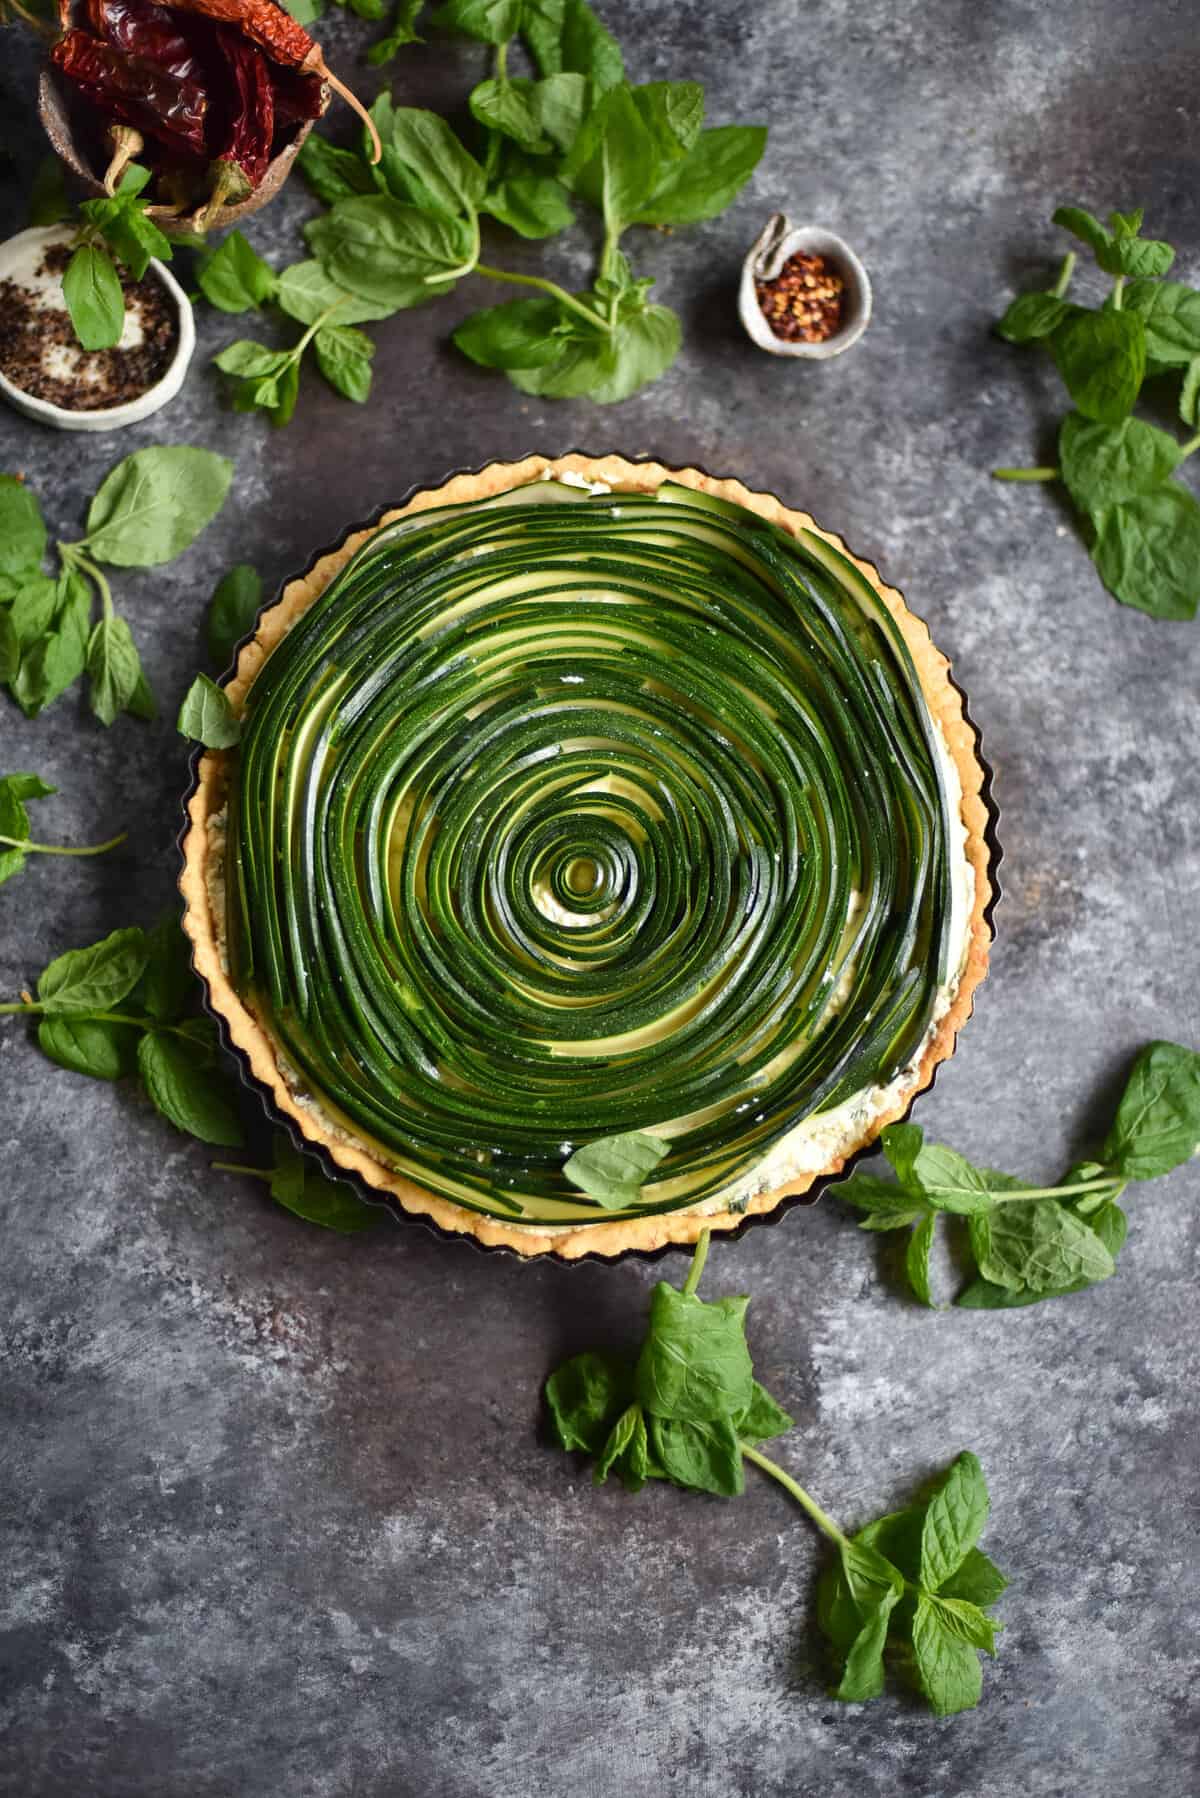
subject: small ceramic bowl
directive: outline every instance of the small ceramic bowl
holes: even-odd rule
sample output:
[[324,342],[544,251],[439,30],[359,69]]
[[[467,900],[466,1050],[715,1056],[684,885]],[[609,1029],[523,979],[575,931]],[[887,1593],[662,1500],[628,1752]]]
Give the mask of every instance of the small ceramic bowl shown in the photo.
[[[149,269],[165,288],[178,316],[178,339],[174,356],[163,377],[133,399],[116,406],[88,411],[69,410],[30,394],[0,374],[0,395],[24,415],[59,429],[89,432],[109,431],[143,420],[157,411],[179,392],[195,347],[195,331],[192,305],[181,287],[161,261],[151,259]],[[19,284],[32,278],[46,249],[71,239],[74,227],[60,224],[24,230],[0,245],[0,279],[8,278]]]
[[[872,314],[872,292],[866,270],[851,248],[837,234],[816,226],[793,226],[784,214],[774,214],[744,260],[739,292],[739,313],[746,331],[757,346],[773,355],[818,360],[831,359],[849,348],[863,335]],[[845,282],[842,325],[834,334],[820,342],[790,341],[776,335],[760,307],[754,283],[776,278],[787,258],[796,253],[825,256],[835,266]]]

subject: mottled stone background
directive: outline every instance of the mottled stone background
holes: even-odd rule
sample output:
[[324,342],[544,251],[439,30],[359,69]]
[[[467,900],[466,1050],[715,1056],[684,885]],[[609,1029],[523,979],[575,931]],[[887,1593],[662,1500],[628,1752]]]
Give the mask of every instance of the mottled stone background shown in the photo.
[[[759,1372],[799,1419],[785,1456],[829,1508],[851,1524],[892,1506],[964,1444],[980,1452],[995,1501],[986,1543],[1012,1577],[1002,1647],[977,1714],[942,1723],[894,1696],[861,1711],[829,1702],[810,1598],[821,1547],[780,1493],[758,1480],[737,1504],[666,1491],[602,1491],[539,1438],[539,1384],[564,1353],[636,1333],[656,1269],[524,1267],[398,1227],[346,1242],[295,1221],[161,1122],[134,1092],[68,1076],[11,1023],[0,1034],[3,1148],[3,1791],[20,1798],[524,1798],[529,1792],[864,1798],[870,1794],[1182,1798],[1198,1789],[1195,1170],[1133,1195],[1131,1235],[1115,1282],[1076,1299],[1010,1315],[923,1313],[899,1290],[894,1255],[830,1202],[712,1255],[706,1290],[748,1289]],[[1200,54],[1191,0],[844,0],[716,6],[604,4],[636,78],[696,76],[708,85],[711,120],[769,120],[772,141],[752,189],[717,223],[634,247],[686,324],[686,350],[662,382],[617,409],[527,401],[448,347],[454,319],[497,295],[483,284],[377,327],[376,395],[360,409],[307,380],[296,423],[282,435],[223,410],[207,360],[241,325],[207,310],[186,392],[166,413],[113,439],[58,435],[5,414],[2,466],[27,472],[59,537],[77,534],[87,497],[116,457],[151,441],[207,443],[237,457],[236,486],[221,518],[179,564],[118,582],[163,707],[157,724],[97,728],[73,696],[32,725],[0,708],[0,765],[40,768],[64,789],[38,816],[44,834],[84,841],[128,826],[129,845],[99,863],[40,863],[0,894],[0,987],[9,997],[57,951],[154,914],[171,899],[185,750],[170,720],[199,660],[205,596],[230,561],[249,556],[272,584],[377,504],[455,466],[530,449],[620,448],[736,473],[807,506],[901,584],[955,661],[997,766],[1007,861],[993,973],[959,1053],[919,1112],[926,1125],[981,1159],[1048,1178],[1095,1137],[1133,1051],[1151,1036],[1198,1041],[1196,710],[1200,625],[1154,623],[1107,598],[1053,493],[991,485],[989,466],[1050,455],[1058,389],[1049,364],[990,339],[987,326],[1015,285],[1044,279],[1061,249],[1047,221],[1055,201],[1149,207],[1149,225],[1180,244],[1183,276],[1200,279]],[[876,283],[875,323],[851,357],[824,368],[787,367],[752,350],[739,332],[733,297],[741,253],[775,207],[837,227],[860,249]],[[6,227],[22,224],[24,179],[39,153],[28,60],[4,34],[4,111],[20,170],[0,191]],[[441,41],[405,53],[395,72],[400,99],[458,106],[484,56]],[[298,184],[252,227],[258,249],[289,261],[311,203]],[[326,36],[369,93],[379,78],[354,60],[370,31],[340,14]],[[526,259],[582,278],[590,250],[583,233]]]

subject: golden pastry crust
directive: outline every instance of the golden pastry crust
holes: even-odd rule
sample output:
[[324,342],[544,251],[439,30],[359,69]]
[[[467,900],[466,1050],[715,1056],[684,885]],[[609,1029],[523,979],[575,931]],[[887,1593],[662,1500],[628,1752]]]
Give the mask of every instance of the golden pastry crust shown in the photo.
[[[424,1189],[343,1137],[295,1096],[284,1077],[274,1044],[260,1020],[248,1009],[229,981],[221,952],[224,930],[221,893],[209,877],[219,850],[210,824],[225,804],[225,755],[211,750],[201,758],[197,791],[191,799],[180,886],[185,902],[184,928],[194,946],[194,965],[207,984],[212,1006],[226,1022],[232,1043],[247,1057],[252,1074],[306,1139],[325,1148],[336,1164],[448,1231],[472,1235],[487,1246],[505,1246],[524,1256],[553,1254],[570,1261],[590,1252],[613,1257],[631,1248],[647,1252],[669,1243],[692,1244],[703,1230],[735,1230],[747,1215],[771,1212],[785,1196],[801,1194],[832,1173],[906,1111],[914,1095],[930,1084],[937,1064],[952,1054],[957,1033],[971,1013],[974,991],[986,974],[991,934],[985,917],[990,898],[987,811],[981,794],[985,775],[976,753],[976,737],[949,676],[949,663],[932,642],[928,629],[871,565],[851,555],[841,539],[821,529],[808,515],[785,507],[774,496],[750,490],[736,480],[718,480],[694,469],[671,469],[657,463],[576,454],[492,464],[478,473],[456,475],[440,487],[419,491],[405,506],[385,514],[373,531],[406,513],[485,498],[544,476],[570,474],[623,489],[650,492],[667,479],[736,503],[791,532],[812,531],[851,559],[887,605],[904,635],[926,699],[960,777],[967,856],[975,875],[966,960],[952,1003],[922,1055],[915,1080],[892,1110],[874,1117],[858,1140],[819,1172],[800,1174],[782,1186],[751,1198],[744,1212],[681,1211],[552,1230],[481,1216]],[[243,648],[227,691],[235,706],[244,698],[268,654],[369,536],[371,530],[356,532],[285,588],[278,603],[263,615],[255,638]]]

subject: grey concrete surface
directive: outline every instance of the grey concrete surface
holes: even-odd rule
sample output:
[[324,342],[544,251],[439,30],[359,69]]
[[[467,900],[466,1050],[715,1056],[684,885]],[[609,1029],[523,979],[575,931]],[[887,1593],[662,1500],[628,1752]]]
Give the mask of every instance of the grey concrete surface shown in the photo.
[[[297,1223],[159,1121],[131,1090],[91,1084],[48,1065],[21,1024],[0,1029],[2,1460],[0,1790],[19,1798],[489,1798],[611,1793],[862,1798],[902,1790],[928,1798],[1183,1798],[1198,1788],[1195,1169],[1137,1192],[1119,1277],[1084,1297],[1011,1315],[925,1314],[899,1292],[893,1258],[830,1202],[712,1254],[705,1290],[748,1290],[759,1372],[799,1419],[785,1457],[831,1510],[852,1525],[897,1503],[963,1445],[979,1451],[994,1493],[987,1545],[1011,1576],[1001,1648],[978,1713],[941,1723],[895,1696],[861,1710],[828,1701],[810,1594],[821,1546],[779,1493],[759,1481],[735,1504],[666,1491],[600,1491],[539,1437],[539,1384],[564,1353],[635,1333],[656,1269],[521,1267],[399,1227],[347,1242]],[[1187,1],[831,0],[722,8],[654,1],[604,5],[636,76],[703,79],[713,120],[769,120],[773,137],[755,184],[719,222],[635,246],[686,324],[685,352],[663,382],[616,409],[527,401],[448,346],[453,320],[494,293],[470,291],[378,326],[375,398],[355,409],[312,378],[286,434],[224,411],[206,361],[241,325],[203,310],[200,355],[178,403],[119,438],[73,438],[0,417],[2,466],[24,471],[65,537],[109,464],[146,442],[209,444],[237,457],[232,499],[186,560],[118,582],[163,707],[158,723],[99,730],[72,696],[34,724],[0,709],[0,766],[39,768],[63,788],[39,813],[43,834],[84,841],[128,826],[129,844],[98,864],[41,862],[0,894],[0,990],[10,997],[59,950],[155,914],[171,897],[185,752],[170,719],[199,661],[205,596],[232,559],[251,558],[273,583],[378,503],[453,467],[532,448],[646,451],[740,475],[807,506],[902,586],[954,660],[997,766],[1007,862],[993,971],[959,1052],[918,1114],[937,1135],[988,1162],[1051,1177],[1101,1123],[1131,1053],[1154,1035],[1198,1042],[1196,710],[1200,625],[1154,623],[1108,599],[1052,494],[989,484],[991,465],[1045,458],[1058,402],[1052,370],[987,335],[1012,286],[1045,276],[1060,250],[1047,219],[1055,202],[1149,207],[1150,225],[1180,245],[1183,277],[1200,279],[1200,45]],[[741,251],[775,207],[834,226],[860,250],[875,280],[875,322],[852,356],[826,367],[785,366],[750,349],[735,320]],[[27,56],[4,34],[4,110],[17,165],[0,190],[5,228],[21,224],[23,181],[39,152]],[[406,52],[395,71],[400,98],[459,103],[484,58],[443,41]],[[252,227],[262,252],[291,260],[310,202],[296,185]],[[354,62],[367,30],[339,14],[325,36],[369,93],[379,77]],[[583,236],[546,249],[544,266],[584,273]]]

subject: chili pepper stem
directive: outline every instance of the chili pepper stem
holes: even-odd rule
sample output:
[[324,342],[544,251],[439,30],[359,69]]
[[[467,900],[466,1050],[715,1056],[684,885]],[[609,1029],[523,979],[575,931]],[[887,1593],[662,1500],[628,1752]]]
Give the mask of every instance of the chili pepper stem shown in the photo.
[[67,846],[49,845],[23,839],[17,839],[4,835],[0,835],[0,844],[30,852],[66,856],[89,856],[103,853],[115,847],[126,840],[128,833],[123,832],[102,843],[85,846]]
[[219,210],[227,204],[237,204],[247,199],[253,190],[249,180],[241,168],[231,159],[223,158],[213,165],[215,171],[212,189],[207,199],[194,215],[191,223],[197,234],[203,234]]
[[117,184],[128,165],[144,149],[144,139],[141,133],[132,126],[124,125],[115,125],[110,127],[107,135],[113,151],[112,157],[103,177],[103,185],[106,193],[111,196],[115,193]]
[[319,46],[314,45],[312,50],[301,65],[301,69],[314,71],[336,92],[342,97],[361,118],[369,134],[372,145],[371,164],[376,165],[381,161],[382,147],[377,128],[371,114],[353,92],[333,74],[325,62]]

